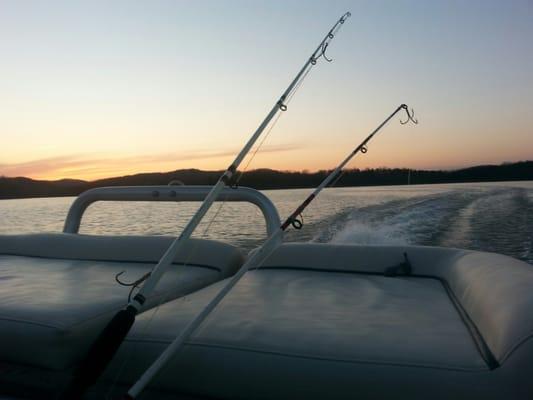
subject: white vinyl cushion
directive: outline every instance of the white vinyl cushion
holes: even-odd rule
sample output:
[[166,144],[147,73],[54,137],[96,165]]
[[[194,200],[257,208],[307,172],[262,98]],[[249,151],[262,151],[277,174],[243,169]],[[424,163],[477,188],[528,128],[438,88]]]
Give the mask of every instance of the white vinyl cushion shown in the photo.
[[[164,251],[172,238],[153,238],[147,239],[131,237],[115,238],[107,242],[92,237],[73,235],[30,235],[24,236],[0,237],[0,361],[5,361],[57,369],[63,369],[76,362],[85,354],[90,344],[113,315],[127,303],[129,287],[120,286],[115,280],[115,275],[124,270],[121,279],[130,282],[138,279],[153,268],[157,259]],[[188,265],[174,264],[159,283],[153,296],[147,299],[145,310],[184,295],[231,275],[241,265],[243,257],[239,250],[231,246],[210,241],[196,240],[191,242],[192,255],[187,258]],[[66,258],[50,258],[45,256],[58,256],[62,248]],[[32,256],[17,255],[25,252]],[[76,259],[79,255],[89,259]],[[141,254],[145,261],[138,261]]]
[[[490,369],[446,288],[457,290],[456,295],[472,313],[471,317],[477,324],[482,316],[488,322],[502,317],[498,302],[515,304],[517,313],[511,314],[491,331],[482,331],[483,337],[522,337],[528,328],[528,319],[509,320],[523,312],[522,304],[533,304],[533,293],[522,293],[523,281],[533,277],[528,265],[506,257],[480,253],[424,247],[340,246],[309,244],[287,244],[281,246],[266,262],[262,269],[249,271],[151,383],[150,389],[228,399],[343,399],[347,398],[382,399],[397,398],[422,399],[533,399],[533,385],[530,376],[533,371],[533,341],[522,340],[511,356],[495,369]],[[126,386],[131,385],[214,296],[224,283],[218,283],[166,304],[153,317],[149,312],[142,316],[106,372],[107,382],[118,380]],[[428,276],[412,277],[385,277],[376,274],[403,260],[404,250],[410,255],[414,273]],[[484,265],[502,270],[499,280],[483,279],[479,269]],[[476,302],[496,305],[494,310],[485,309],[485,316],[477,315]],[[474,296],[477,290],[490,291],[504,298]],[[119,375],[115,372],[129,357],[135,357]],[[511,288],[518,288],[521,299],[513,298]],[[483,288],[478,288],[473,278],[481,279]],[[148,329],[141,328],[148,320],[150,324]],[[451,280],[461,275],[460,283]],[[513,327],[524,323],[517,332]],[[510,269],[506,282],[505,271]],[[483,322],[478,326],[487,330]]]
[[[205,324],[195,334],[191,344],[241,350],[339,361],[392,364],[475,371],[488,369],[478,352],[472,339],[439,280],[424,278],[391,278],[369,275],[288,270],[259,270],[249,272],[227,296]],[[144,338],[170,341],[182,327],[188,314],[182,307],[189,308],[196,300],[194,293],[182,301],[177,300],[161,307]],[[214,289],[209,288],[203,291],[214,294]]]
[[446,248],[419,246],[363,246],[308,244],[286,244],[278,248],[264,263],[263,267],[320,270],[324,268],[331,270],[382,273],[387,266],[391,266],[403,261],[403,252],[407,253],[412,265],[413,274],[429,276],[439,279],[446,283],[453,294],[477,328],[496,360],[502,363],[527,341],[533,338],[533,270],[533,266],[510,257],[499,254]]

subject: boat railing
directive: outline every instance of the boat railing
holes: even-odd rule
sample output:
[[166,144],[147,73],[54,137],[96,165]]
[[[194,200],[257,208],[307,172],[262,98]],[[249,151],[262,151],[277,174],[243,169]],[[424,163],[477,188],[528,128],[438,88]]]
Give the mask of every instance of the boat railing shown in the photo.
[[[63,229],[63,233],[78,233],[83,215],[87,208],[93,203],[99,201],[153,201],[180,202],[203,201],[212,186],[176,186],[170,185],[168,186],[123,186],[94,188],[81,193],[72,204],[68,212]],[[272,235],[280,226],[280,217],[276,208],[269,198],[255,189],[244,187],[224,189],[218,197],[217,201],[230,202],[248,202],[257,206],[261,211],[264,217],[268,236]]]

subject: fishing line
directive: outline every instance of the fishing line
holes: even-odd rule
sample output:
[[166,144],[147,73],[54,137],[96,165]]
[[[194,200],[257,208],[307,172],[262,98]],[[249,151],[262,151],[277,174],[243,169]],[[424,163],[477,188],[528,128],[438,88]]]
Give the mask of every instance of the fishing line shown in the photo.
[[[252,154],[242,171],[236,179],[233,187],[238,187],[238,184],[257,153],[283,114],[279,113],[267,131],[265,135],[257,147]],[[128,303],[134,289],[138,287],[138,285],[148,278],[151,272],[146,273],[143,277],[134,282],[129,284],[121,282],[118,278],[124,271],[123,271],[115,276],[115,280],[120,284],[124,286],[133,286],[128,296]],[[209,230],[219,215],[223,207],[226,203],[226,201],[222,200],[212,218],[211,218],[203,232],[202,237],[206,239]],[[165,298],[160,301],[154,309],[154,311],[142,331],[144,335],[146,333],[154,318],[158,310],[166,301],[166,295]],[[134,351],[132,351],[130,355],[125,359],[120,368],[120,371],[117,375],[112,387],[109,392],[110,393],[118,381],[118,379],[122,373],[126,362],[132,359]],[[187,259],[183,266],[186,267],[200,243],[196,243],[193,249],[189,254]],[[289,103],[295,92],[301,85],[300,83],[287,101]],[[136,342],[134,349],[135,350],[138,345]],[[181,297],[185,299],[187,295]]]
[[310,68],[306,70],[301,79],[297,84],[293,90],[289,95],[287,100],[287,104],[290,103],[290,102],[296,93],[303,83],[307,76],[308,76],[312,69]]
[[391,114],[350,153],[320,184],[294,211],[266,241],[257,249],[252,253],[241,267],[232,277],[228,279],[225,285],[197,315],[193,320],[188,323],[173,341],[144,373],[141,377],[130,389],[126,395],[125,399],[134,399],[166,365],[169,360],[177,353],[191,336],[246,273],[252,266],[259,267],[271,255],[273,251],[279,247],[279,242],[282,238],[285,231],[293,222],[318,195],[323,189],[329,185],[356,154],[360,152],[366,151],[366,145],[396,114],[402,110],[408,111],[406,105],[402,104]]
[[[238,185],[244,176],[256,155],[263,145],[276,125],[283,114],[284,113],[278,113],[261,140],[252,153],[243,169],[239,172],[239,176],[235,180],[235,181],[231,187],[234,188],[238,188]],[[312,69],[308,69],[302,76],[301,80],[297,84],[289,95],[285,104],[288,105],[291,101],[298,90],[311,70]],[[207,237],[208,230],[209,230],[212,224],[218,216],[222,208],[226,204],[225,200],[221,201],[219,206],[213,217],[210,220],[206,228],[203,233],[203,238]]]
[[259,144],[256,148],[252,153],[247,162],[247,163],[243,169],[239,172],[239,176],[235,179],[235,182],[230,186],[233,188],[237,188],[239,183],[250,165],[252,161],[255,157],[257,153],[270,134],[270,133],[274,127],[276,125],[282,114],[281,113],[277,115],[277,116],[264,136]]
[[[283,114],[279,113],[267,131],[266,134],[249,159],[246,165],[235,181],[234,187],[238,187],[238,184],[257,153]],[[116,385],[124,370],[126,363],[132,360],[139,344],[137,341],[134,345],[133,350],[125,358],[118,369],[118,371],[108,392],[108,397]],[[122,286],[130,286],[132,287],[128,295],[128,302],[130,301],[132,293],[138,286],[141,283],[149,277],[152,271],[148,272],[136,281],[129,283],[122,281],[118,278],[126,271],[122,271],[115,276],[115,280]],[[154,308],[149,319],[141,331],[141,336],[143,336],[148,330],[160,307],[166,302],[167,298],[170,293],[168,292],[158,303]],[[209,230],[219,215],[226,201],[222,200],[216,210],[203,232],[202,237],[206,239]],[[196,251],[200,243],[195,243],[195,244],[189,253],[186,260],[183,264],[184,267],[187,267],[193,255]],[[295,92],[293,93],[287,102],[288,103],[293,96]],[[187,295],[180,297],[184,299]],[[152,311],[151,309],[144,312]],[[296,87],[301,87],[301,84]]]
[[[244,175],[255,156],[266,140],[269,136],[271,132],[283,114],[279,113],[274,120],[259,144],[253,152],[247,163],[240,173],[238,178],[236,180],[234,187],[238,187],[238,184]],[[297,84],[287,98],[285,105],[289,104],[298,90],[302,85],[305,79],[311,71],[311,68],[308,68],[302,76],[301,80]]]
[[[286,111],[288,106],[284,103],[311,66],[316,64],[316,58],[324,53],[326,46],[334,37],[339,28],[351,14],[347,12],[340,17],[310,56],[260,124],[237,155],[234,160],[211,189],[200,206],[179,235],[167,249],[139,290],[125,308],[117,312],[95,339],[85,356],[76,368],[66,390],[60,395],[63,400],[79,399],[88,388],[96,382],[117,351],[135,322],[136,317],[166,271],[173,263],[177,255],[184,251],[189,239],[195,230],[224,188],[231,185],[239,166],[267,127],[280,111]],[[140,386],[144,387],[147,383],[143,377],[143,382],[136,383],[134,393]]]
[[[261,140],[248,158],[247,162],[238,175],[231,186],[233,188],[237,188],[240,182],[244,176],[255,157],[277,124],[283,113],[278,113],[272,122]],[[308,68],[304,73],[301,78],[289,94],[285,103],[285,109],[282,111],[286,111],[288,104],[290,104],[294,97],[301,87],[307,77],[313,68]],[[202,237],[206,239],[210,228],[220,214],[220,213],[227,201],[222,200],[216,210],[203,232]],[[160,306],[166,302],[164,298],[157,304],[149,320],[146,325],[142,330],[143,333],[146,333]],[[151,272],[149,272],[133,283],[134,285],[131,290],[128,297],[128,303],[135,288],[150,276]],[[299,230],[303,227],[303,216],[300,215],[301,220],[295,220],[292,226]],[[189,254],[183,266],[186,267],[199,244],[197,242]],[[134,355],[130,355],[122,364],[120,369],[121,371],[117,375],[114,386],[123,371],[126,361],[130,360]],[[119,283],[125,286],[129,286],[133,284],[125,284],[116,279],[125,271],[121,271],[115,278]],[[320,54],[315,60],[317,60],[324,54],[327,44]],[[329,62],[333,61],[324,55],[324,58]],[[138,342],[133,349],[135,350],[138,344]],[[186,295],[181,298],[186,298]]]
[[[140,341],[134,341],[132,350],[128,352],[121,363],[107,392],[106,397],[108,400],[117,386],[118,380],[125,371],[126,364],[133,360],[137,353],[137,349],[140,344]],[[150,313],[150,316],[140,331],[140,337],[144,337],[155,318],[161,306],[165,304],[172,291],[167,290],[158,302],[156,306],[142,313]],[[138,285],[149,277],[151,273],[151,271],[142,276],[141,278],[131,283],[126,283],[122,282],[117,278],[126,271],[123,271],[115,276],[115,280],[120,284],[124,286],[133,286],[128,296],[128,303],[135,288],[138,288]],[[202,236],[206,239],[209,228],[217,217],[226,201],[222,201],[204,231]],[[199,246],[197,241],[187,256],[187,260],[182,264],[184,268],[188,267],[189,263]],[[176,299],[184,301],[187,298],[188,294],[187,294]]]
[[310,66],[304,73],[301,78],[293,89],[289,94],[287,97],[287,99],[286,103],[288,104],[294,96],[303,83],[310,72],[311,72],[312,68]]
[[[265,136],[252,154],[244,168],[237,178],[233,187],[238,187],[238,184],[257,153],[283,113],[279,113],[269,128]],[[119,278],[125,271],[121,271],[115,276],[115,280],[122,286],[131,286],[131,289],[128,295],[128,302],[130,302],[133,291],[145,280],[150,276],[151,271],[145,274],[136,281],[129,283],[121,281]],[[135,353],[138,343],[136,343],[132,351],[124,359],[108,392],[108,397],[117,384],[118,380],[124,371],[125,364],[132,360]],[[158,303],[154,308],[149,319],[141,331],[143,336],[147,331],[159,309],[166,301],[168,294],[158,302]],[[207,238],[208,231],[219,215],[226,201],[222,200],[216,210],[203,232],[202,237]],[[192,257],[200,243],[196,243],[191,251],[190,251],[186,260],[182,265],[186,268]],[[185,298],[187,295],[181,297]]]

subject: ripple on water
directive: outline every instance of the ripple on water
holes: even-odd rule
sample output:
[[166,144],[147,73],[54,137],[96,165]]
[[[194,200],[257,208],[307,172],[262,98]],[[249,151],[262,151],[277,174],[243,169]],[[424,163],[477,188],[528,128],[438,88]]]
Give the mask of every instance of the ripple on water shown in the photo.
[[[426,185],[326,189],[304,213],[304,229],[287,231],[286,240],[347,243],[436,245],[499,252],[533,263],[533,182],[513,182],[509,183]],[[88,234],[125,234],[178,235],[198,207],[199,203],[185,203],[99,202],[89,207],[83,219],[80,232]],[[196,236],[226,241],[249,250],[258,245],[266,238],[265,225],[260,211],[253,205],[226,203],[217,214],[218,206],[213,207],[197,230]],[[61,232],[68,208],[75,198],[50,198],[44,199],[0,200],[0,233]],[[309,194],[309,189],[266,191],[284,218]]]

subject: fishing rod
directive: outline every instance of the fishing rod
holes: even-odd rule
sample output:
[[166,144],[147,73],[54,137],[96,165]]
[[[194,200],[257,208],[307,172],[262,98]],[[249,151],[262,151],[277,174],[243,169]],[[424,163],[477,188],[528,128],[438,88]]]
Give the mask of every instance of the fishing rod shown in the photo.
[[322,56],[327,62],[332,61],[326,55],[326,50],[338,31],[347,19],[351,16],[351,12],[346,12],[337,21],[322,40],[318,46],[259,126],[231,164],[215,184],[182,232],[169,247],[144,282],[138,293],[129,301],[126,307],[118,312],[111,320],[93,343],[86,357],[75,372],[69,385],[62,395],[63,400],[79,399],[87,388],[94,384],[116,352],[133,325],[135,318],[161,278],[179,253],[184,249],[188,240],[211,206],[225,186],[232,186],[236,179],[237,169],[270,122],[279,113],[287,110],[287,102],[297,89],[310,70]]
[[285,230],[291,225],[296,229],[301,229],[303,225],[302,220],[298,218],[307,206],[317,197],[319,193],[331,183],[338,179],[347,163],[359,152],[366,153],[368,142],[400,111],[405,110],[407,117],[406,121],[400,121],[403,125],[410,121],[417,124],[413,111],[409,112],[407,105],[402,104],[357,146],[320,184],[295,210],[263,244],[258,250],[254,252],[238,271],[220,291],[174,340],[131,388],[125,396],[123,400],[132,400],[136,398],[168,361],[182,347],[184,343],[249,269],[253,266],[259,268],[262,263],[279,245],[280,240]]

